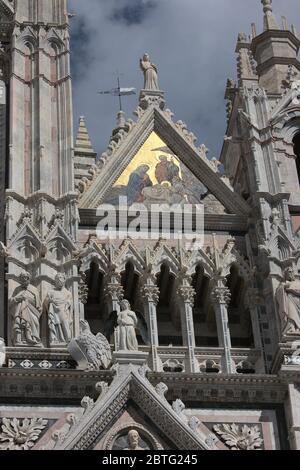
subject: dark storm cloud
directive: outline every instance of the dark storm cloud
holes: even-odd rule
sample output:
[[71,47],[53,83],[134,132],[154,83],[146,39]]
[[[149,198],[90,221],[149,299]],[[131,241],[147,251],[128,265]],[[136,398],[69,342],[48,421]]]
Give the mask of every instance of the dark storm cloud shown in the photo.
[[155,7],[157,3],[151,0],[146,1],[136,0],[119,0],[115,8],[112,12],[110,19],[113,21],[117,21],[129,26],[136,24],[142,23],[145,19],[148,13]]
[[[73,38],[72,43],[72,65],[74,81],[74,102],[75,118],[82,114],[86,116],[89,131],[96,150],[100,153],[104,151],[115,123],[116,114],[118,110],[118,102],[114,97],[97,95],[97,91],[116,87],[116,70],[122,72],[122,85],[141,89],[143,85],[143,78],[139,68],[139,59],[145,51],[150,53],[151,59],[158,67],[160,88],[166,92],[167,107],[175,113],[175,119],[185,121],[190,129],[199,137],[199,143],[205,143],[211,150],[210,157],[218,156],[226,129],[226,122],[224,94],[227,77],[236,78],[236,60],[234,52],[238,33],[243,31],[250,34],[250,24],[256,21],[258,32],[262,31],[263,18],[261,0],[144,0],[69,0],[69,11],[77,13],[76,19],[71,20]],[[286,15],[290,21],[298,21],[299,0],[273,0],[274,10],[280,23],[280,15]],[[137,97],[124,97],[124,106],[127,116],[132,118],[132,112],[137,106]]]

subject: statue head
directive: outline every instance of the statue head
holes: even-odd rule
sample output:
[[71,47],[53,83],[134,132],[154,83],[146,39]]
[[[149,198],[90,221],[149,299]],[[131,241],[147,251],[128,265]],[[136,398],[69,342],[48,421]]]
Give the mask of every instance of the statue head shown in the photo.
[[160,155],[159,158],[160,162],[165,163],[169,162],[168,161],[168,157],[164,155]]
[[148,53],[145,53],[143,56],[143,60],[147,62],[150,61],[150,57]]
[[66,281],[66,277],[65,274],[61,273],[58,273],[55,277],[55,287],[59,289],[62,289],[65,285]]
[[131,308],[131,306],[128,300],[124,299],[126,300],[122,300],[120,303],[121,311],[130,310]]
[[138,447],[139,445],[139,439],[140,437],[138,431],[134,430],[130,430],[128,434],[128,444],[130,449],[134,449]]
[[27,288],[29,285],[31,281],[31,276],[27,271],[26,273],[25,271],[21,273],[19,277],[19,281],[22,287]]
[[284,272],[284,277],[286,281],[294,281],[295,279],[295,274],[293,269],[290,265],[290,267],[286,268]]

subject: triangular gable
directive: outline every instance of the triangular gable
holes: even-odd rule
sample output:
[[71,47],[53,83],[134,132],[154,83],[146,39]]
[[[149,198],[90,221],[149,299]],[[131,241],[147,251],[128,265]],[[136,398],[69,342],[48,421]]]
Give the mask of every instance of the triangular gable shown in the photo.
[[[116,149],[108,158],[90,186],[82,196],[79,203],[81,208],[97,208],[101,203],[113,200],[116,186],[127,186],[131,173],[137,170],[142,173],[143,169],[135,167],[144,163],[151,167],[148,170],[153,187],[158,184],[155,175],[156,166],[160,163],[159,156],[166,157],[176,176],[176,167],[180,166],[179,177],[184,173],[186,180],[190,179],[193,184],[198,187],[198,193],[207,188],[208,193],[213,199],[215,206],[213,213],[219,213],[216,209],[218,203],[222,213],[222,204],[226,209],[226,213],[248,215],[249,207],[245,201],[228,186],[214,169],[212,163],[204,157],[189,136],[180,131],[180,126],[174,124],[167,113],[157,108],[151,108],[145,112]],[[164,187],[170,186],[168,179]],[[122,187],[123,193],[126,188]]]
[[146,416],[148,423],[152,422],[154,427],[159,430],[161,435],[168,441],[172,443],[173,448],[179,449],[200,450],[209,449],[200,432],[193,431],[189,426],[174,410],[169,404],[164,397],[161,396],[145,377],[143,377],[131,365],[127,365],[127,374],[118,374],[113,381],[109,388],[102,393],[96,403],[90,407],[77,424],[73,426],[63,442],[55,449],[60,450],[82,450],[95,448],[102,436],[108,433],[112,425],[120,416],[126,408],[129,402],[134,402],[141,411]]

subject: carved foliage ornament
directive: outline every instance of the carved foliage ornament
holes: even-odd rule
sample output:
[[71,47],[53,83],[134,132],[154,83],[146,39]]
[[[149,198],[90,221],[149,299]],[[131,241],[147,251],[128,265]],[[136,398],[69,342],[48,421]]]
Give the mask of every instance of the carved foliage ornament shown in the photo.
[[48,422],[49,421],[41,418],[26,418],[22,420],[15,418],[10,419],[8,418],[3,418],[0,436],[0,450],[29,450],[33,447],[43,431],[47,425]]
[[263,439],[261,437],[261,433],[258,426],[254,425],[251,426],[245,425],[240,426],[234,423],[231,424],[214,425],[213,430],[218,434],[228,447],[232,450],[256,450],[261,449],[263,443]]

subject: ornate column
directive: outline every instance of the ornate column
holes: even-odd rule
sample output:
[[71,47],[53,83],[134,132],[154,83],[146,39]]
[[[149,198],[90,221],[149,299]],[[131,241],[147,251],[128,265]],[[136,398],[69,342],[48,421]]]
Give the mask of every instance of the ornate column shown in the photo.
[[211,295],[216,317],[216,318],[219,346],[224,349],[224,354],[222,360],[222,372],[226,373],[231,374],[235,373],[234,367],[231,355],[231,340],[229,327],[228,322],[228,312],[227,310],[231,295],[229,289],[225,287],[223,281],[219,281],[219,283],[213,290]]
[[156,308],[159,298],[159,289],[150,278],[143,287],[141,291],[143,299],[145,316],[147,321],[148,330],[150,339],[151,351],[151,366],[154,371],[162,371],[162,365],[161,361],[159,357],[158,350],[159,343],[158,336],[157,313]]
[[190,372],[192,373],[199,372],[199,365],[197,360],[195,356],[195,338],[193,316],[193,311],[195,292],[194,288],[190,284],[190,279],[186,276],[182,276],[180,280],[180,284],[177,290],[177,293],[182,303],[181,314],[181,318],[183,341],[183,345],[188,348],[188,360],[186,364],[186,372]]

